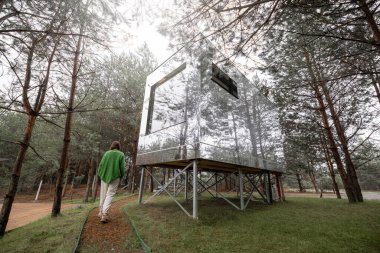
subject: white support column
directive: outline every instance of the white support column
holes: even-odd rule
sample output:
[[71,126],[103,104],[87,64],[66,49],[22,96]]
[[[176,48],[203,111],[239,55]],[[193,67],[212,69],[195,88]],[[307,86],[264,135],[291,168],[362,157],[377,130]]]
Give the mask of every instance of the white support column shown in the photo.
[[193,219],[198,219],[198,189],[197,185],[198,175],[197,160],[194,160],[193,163]]
[[244,205],[245,207],[244,203],[243,188],[243,177],[241,169],[239,167],[238,172],[239,178],[239,182],[240,198],[240,209],[243,210],[244,210]]
[[43,181],[43,179],[41,179],[38,189],[35,199],[36,202],[38,199],[41,188]]
[[[173,190],[174,188],[173,193],[174,197],[176,197],[176,179],[174,179],[174,181],[173,186],[174,184]],[[173,177],[177,176],[176,175],[176,171],[174,168],[173,173]]]
[[186,169],[185,176],[185,191],[184,189],[185,193],[185,200],[188,201],[188,172]]
[[145,167],[142,167],[141,169],[140,182],[139,193],[138,200],[138,204],[141,205],[143,192],[144,182],[144,175]]

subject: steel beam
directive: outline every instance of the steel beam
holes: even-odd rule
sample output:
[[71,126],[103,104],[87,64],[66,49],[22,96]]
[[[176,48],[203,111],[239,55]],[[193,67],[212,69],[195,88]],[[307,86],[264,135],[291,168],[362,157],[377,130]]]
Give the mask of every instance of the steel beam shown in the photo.
[[262,198],[266,204],[267,202],[268,204],[268,201],[264,195],[259,189],[253,181],[252,183],[252,181],[247,175],[246,177],[249,181],[251,184],[256,190]]
[[162,185],[158,180],[154,178],[152,174],[148,171],[148,172],[159,184],[162,188],[154,194],[147,199],[144,203],[144,204],[146,203],[163,192],[163,191],[168,192],[165,189],[170,185],[175,178],[179,176],[187,170],[187,169],[193,164],[191,163],[188,165],[182,170],[173,178],[167,183],[163,186]]
[[[189,212],[175,199],[167,189],[163,187],[162,189],[166,192],[169,196],[183,211],[189,216],[191,216]],[[147,171],[157,183],[161,186],[163,185],[154,177],[153,176],[149,171]],[[148,200],[144,202],[145,204]]]

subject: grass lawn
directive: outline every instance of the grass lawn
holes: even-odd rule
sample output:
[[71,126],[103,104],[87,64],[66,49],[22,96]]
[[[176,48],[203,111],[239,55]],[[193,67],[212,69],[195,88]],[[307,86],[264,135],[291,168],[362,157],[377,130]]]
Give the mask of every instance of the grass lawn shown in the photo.
[[[304,198],[288,198],[286,202],[276,204],[269,206],[259,202],[250,203],[247,210],[243,212],[235,209],[222,200],[213,200],[202,197],[199,210],[199,220],[195,221],[184,214],[177,205],[164,196],[160,196],[148,204],[139,207],[134,203],[129,204],[126,208],[131,218],[135,223],[142,237],[154,252],[168,253],[173,252],[256,252],[287,252],[291,253],[300,252],[351,252],[376,253],[380,252],[380,201],[368,201],[358,204],[349,204],[347,200]],[[184,206],[191,212],[191,207],[190,203]]]
[[75,243],[80,232],[81,227],[88,212],[95,204],[88,204],[86,205],[82,204],[83,208],[77,209],[71,209],[63,211],[61,215],[56,218],[46,217],[22,227],[12,230],[4,235],[0,240],[0,252],[23,252],[27,253],[36,252],[72,252]]

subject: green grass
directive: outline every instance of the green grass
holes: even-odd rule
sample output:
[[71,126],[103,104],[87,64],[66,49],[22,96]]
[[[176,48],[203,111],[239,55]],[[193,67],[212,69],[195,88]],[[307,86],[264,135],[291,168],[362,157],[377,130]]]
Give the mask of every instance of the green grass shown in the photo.
[[55,218],[51,218],[50,216],[46,217],[22,227],[10,231],[3,236],[0,240],[0,252],[23,252],[27,253],[36,252],[40,253],[45,252],[72,252],[75,243],[80,232],[81,227],[86,216],[91,208],[95,206],[95,204],[82,205],[83,208],[78,209],[76,208],[63,211],[61,215]]
[[[221,200],[213,200],[201,198],[199,212],[199,220],[194,220],[186,216],[175,203],[171,202],[167,197],[159,197],[148,204],[138,208],[135,202],[126,206],[128,212],[146,243],[152,248],[153,252],[209,252],[287,252],[291,253],[302,252],[356,252],[371,253],[380,252],[380,201],[368,201],[358,204],[349,204],[346,200],[301,198],[288,198],[286,202],[269,206],[259,202],[250,203],[249,207],[243,212],[235,209]],[[187,203],[186,207],[191,213],[191,206]]]

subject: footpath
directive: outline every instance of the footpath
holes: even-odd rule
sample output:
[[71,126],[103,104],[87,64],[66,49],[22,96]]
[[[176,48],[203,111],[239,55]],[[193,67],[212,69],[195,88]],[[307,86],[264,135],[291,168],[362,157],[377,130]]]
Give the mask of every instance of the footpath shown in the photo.
[[[52,207],[53,203],[48,202],[40,203],[34,203],[13,203],[11,212],[6,230],[7,231],[20,227],[37,220],[42,218],[51,214]],[[62,204],[61,211],[69,208],[73,208],[76,204]],[[2,204],[0,204],[0,209],[2,208]]]

